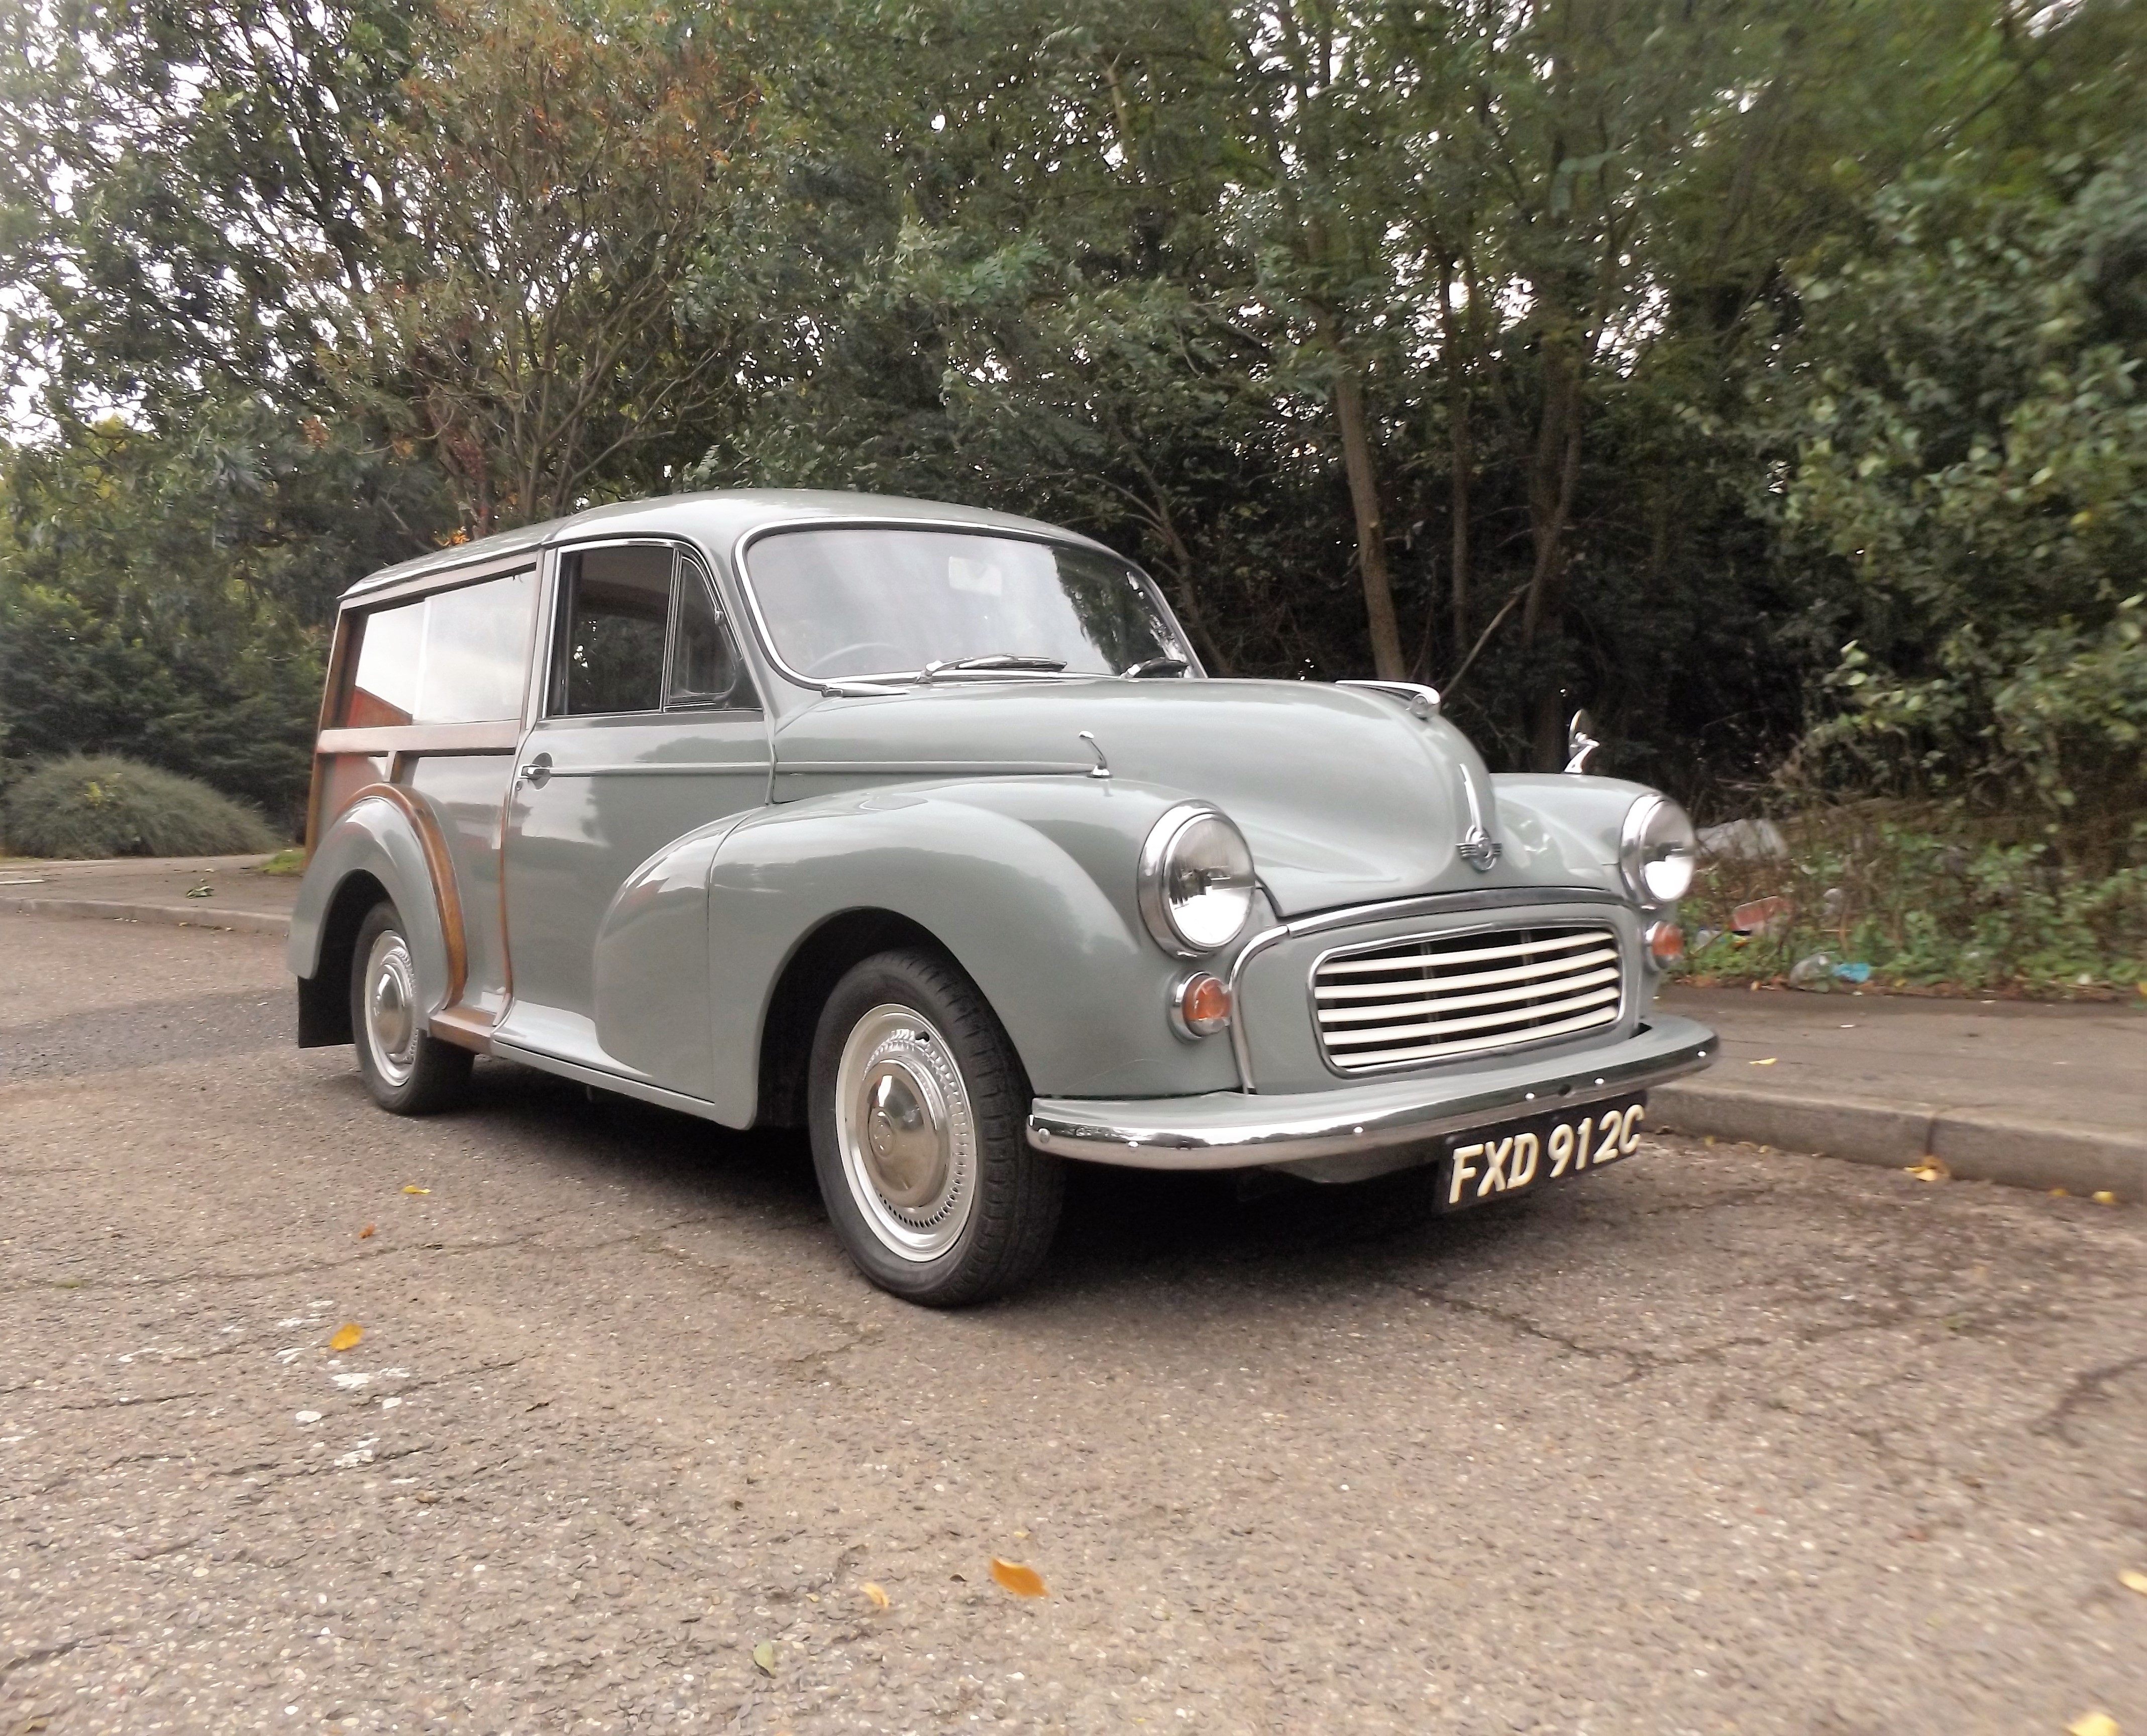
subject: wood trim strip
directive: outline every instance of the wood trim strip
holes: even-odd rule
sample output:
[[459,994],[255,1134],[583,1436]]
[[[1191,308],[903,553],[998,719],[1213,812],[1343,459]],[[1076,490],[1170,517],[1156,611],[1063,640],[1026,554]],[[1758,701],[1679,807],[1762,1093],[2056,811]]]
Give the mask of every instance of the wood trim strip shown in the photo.
[[428,803],[405,786],[376,782],[354,792],[344,811],[370,798],[385,800],[402,811],[411,822],[418,835],[433,884],[447,953],[449,978],[443,1007],[455,1009],[467,985],[468,959],[465,933],[453,863],[444,838]]
[[493,1053],[492,1032],[494,1021],[490,1014],[467,1006],[455,1005],[444,1008],[432,1016],[428,1024],[433,1036],[456,1046],[468,1048],[483,1056]]
[[320,811],[326,773],[325,758],[327,752],[320,744],[321,737],[325,734],[348,675],[354,634],[346,617],[339,614],[334,628],[322,703],[318,714],[306,817],[304,843],[307,861],[310,861],[324,817]]
[[498,722],[323,728],[317,738],[316,754],[463,754],[512,752],[519,745],[523,728],[518,719]]

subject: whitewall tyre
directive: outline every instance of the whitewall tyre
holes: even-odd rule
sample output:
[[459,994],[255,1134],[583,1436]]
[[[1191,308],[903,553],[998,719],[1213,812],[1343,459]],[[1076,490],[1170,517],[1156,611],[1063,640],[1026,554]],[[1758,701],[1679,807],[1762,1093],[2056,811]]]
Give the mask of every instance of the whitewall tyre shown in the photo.
[[819,1185],[832,1223],[854,1263],[871,1282],[899,1297],[932,1306],[955,1306],[983,1301],[1013,1288],[1032,1276],[1046,1258],[1063,1202],[1063,1163],[1028,1147],[1024,1136],[1030,1091],[1011,1044],[984,998],[952,961],[919,949],[878,954],[853,967],[835,987],[818,1022],[809,1074],[811,1139]]
[[466,1091],[474,1057],[470,1051],[438,1040],[424,1029],[426,1007],[406,930],[393,903],[383,900],[370,911],[359,928],[352,961],[352,1028],[363,1078],[375,1102],[393,1113],[413,1116],[436,1113],[458,1102]]

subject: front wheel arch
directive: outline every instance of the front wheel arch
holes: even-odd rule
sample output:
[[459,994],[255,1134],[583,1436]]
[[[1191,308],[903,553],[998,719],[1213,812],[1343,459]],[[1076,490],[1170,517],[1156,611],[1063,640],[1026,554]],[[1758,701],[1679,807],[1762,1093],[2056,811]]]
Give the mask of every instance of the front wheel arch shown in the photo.
[[785,962],[771,994],[761,1033],[755,1126],[803,1128],[809,1120],[807,1090],[813,1043],[822,1012],[838,983],[854,965],[878,953],[902,949],[928,951],[953,962],[951,951],[918,922],[885,908],[856,908],[828,918],[805,936]]

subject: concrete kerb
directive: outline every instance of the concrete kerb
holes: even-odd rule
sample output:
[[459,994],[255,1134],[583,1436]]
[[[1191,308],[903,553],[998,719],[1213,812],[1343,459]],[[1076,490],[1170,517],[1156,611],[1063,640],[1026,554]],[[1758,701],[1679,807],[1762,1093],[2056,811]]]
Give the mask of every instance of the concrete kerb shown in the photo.
[[289,918],[281,913],[208,908],[207,900],[199,905],[178,906],[117,901],[7,896],[0,898],[0,911],[118,920],[284,935],[288,934]]
[[1815,1153],[1874,1165],[1906,1168],[1935,1157],[1956,1179],[1980,1180],[2087,1197],[2106,1192],[2127,1203],[2147,1202],[2147,1137],[2098,1128],[2026,1121],[1989,1110],[1910,1106],[1834,1098],[1823,1099],[1740,1091],[1695,1080],[1659,1088],[1650,1093],[1649,1123],[1659,1129]]
[[[2147,1201],[2147,1135],[2018,1119],[1994,1112],[1738,1091],[1699,1079],[1659,1088],[1650,1093],[1649,1123],[1664,1131],[1701,1135],[1903,1169],[1935,1156],[1954,1177],[2089,1197],[2105,1191],[2130,1203]],[[0,896],[0,910],[287,935],[290,919],[282,913],[117,901]]]

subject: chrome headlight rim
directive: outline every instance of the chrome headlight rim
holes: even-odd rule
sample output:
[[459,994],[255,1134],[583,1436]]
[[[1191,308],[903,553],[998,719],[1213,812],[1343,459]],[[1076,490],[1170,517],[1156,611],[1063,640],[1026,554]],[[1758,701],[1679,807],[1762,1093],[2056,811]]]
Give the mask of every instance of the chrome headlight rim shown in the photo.
[[[1166,809],[1150,827],[1141,848],[1137,870],[1137,898],[1144,924],[1157,943],[1174,958],[1190,959],[1209,956],[1222,950],[1241,935],[1250,922],[1257,881],[1249,846],[1234,822],[1218,807],[1204,801],[1186,801]],[[1185,934],[1179,926],[1167,887],[1173,853],[1193,824],[1211,819],[1234,835],[1247,865],[1248,877],[1244,913],[1230,933],[1212,942]]]
[[[1639,797],[1628,809],[1621,829],[1619,865],[1628,890],[1637,903],[1651,912],[1674,906],[1689,891],[1698,863],[1697,836],[1691,820],[1679,804],[1657,792]],[[1669,877],[1676,882],[1674,891],[1665,893],[1649,883],[1650,870],[1682,860],[1682,872],[1672,867]]]

